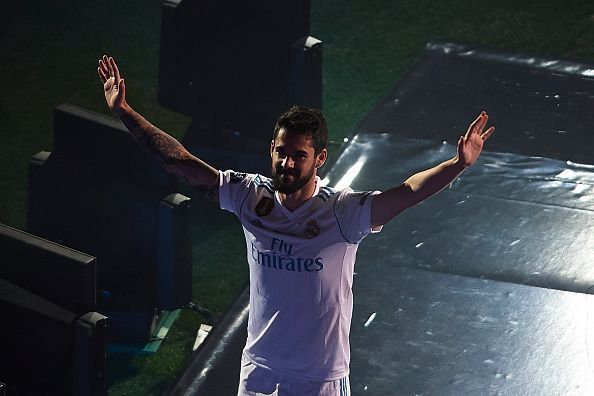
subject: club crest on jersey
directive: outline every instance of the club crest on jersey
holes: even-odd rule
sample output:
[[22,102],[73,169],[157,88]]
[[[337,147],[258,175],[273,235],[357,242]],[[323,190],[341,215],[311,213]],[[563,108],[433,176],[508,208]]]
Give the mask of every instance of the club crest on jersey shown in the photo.
[[310,220],[307,224],[307,226],[304,235],[307,239],[311,239],[317,236],[320,232],[320,228],[315,220]]
[[263,197],[258,203],[255,208],[255,211],[258,216],[261,217],[267,216],[272,211],[274,206],[274,202],[272,198],[268,197]]

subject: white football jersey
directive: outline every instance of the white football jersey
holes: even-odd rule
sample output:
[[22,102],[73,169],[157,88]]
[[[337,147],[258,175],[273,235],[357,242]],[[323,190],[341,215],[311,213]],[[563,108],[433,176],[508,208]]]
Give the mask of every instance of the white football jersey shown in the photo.
[[353,192],[350,188],[340,191],[321,186],[318,177],[315,195],[294,211],[290,211],[282,205],[270,179],[260,175],[241,173],[228,170],[220,173],[219,201],[221,207],[236,214],[240,219],[245,235],[250,277],[250,296],[248,334],[244,354],[256,364],[283,373],[320,381],[336,380],[348,376],[350,356],[349,337],[352,313],[352,286],[355,257],[359,242],[368,234],[381,230],[371,228],[371,201],[377,192]]

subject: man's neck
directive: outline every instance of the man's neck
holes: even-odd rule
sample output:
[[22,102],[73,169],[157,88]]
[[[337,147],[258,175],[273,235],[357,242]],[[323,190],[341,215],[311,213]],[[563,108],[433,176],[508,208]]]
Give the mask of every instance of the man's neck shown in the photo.
[[290,211],[294,211],[300,207],[308,200],[314,195],[316,189],[317,181],[315,173],[314,175],[302,188],[291,194],[286,194],[278,192],[279,199],[283,206]]

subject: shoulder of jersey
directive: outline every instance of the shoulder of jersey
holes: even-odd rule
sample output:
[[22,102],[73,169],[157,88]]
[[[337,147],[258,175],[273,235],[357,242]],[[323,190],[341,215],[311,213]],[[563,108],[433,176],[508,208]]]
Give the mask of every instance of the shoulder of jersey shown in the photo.
[[253,183],[257,191],[258,190],[262,189],[264,190],[270,194],[274,194],[275,190],[272,184],[272,179],[263,176],[258,174],[254,179]]
[[317,197],[323,201],[325,202],[333,196],[337,194],[339,192],[333,188],[326,186],[320,188]]
[[240,172],[230,171],[229,174],[229,182],[232,184],[236,184],[241,182],[245,179],[250,175],[244,172]]

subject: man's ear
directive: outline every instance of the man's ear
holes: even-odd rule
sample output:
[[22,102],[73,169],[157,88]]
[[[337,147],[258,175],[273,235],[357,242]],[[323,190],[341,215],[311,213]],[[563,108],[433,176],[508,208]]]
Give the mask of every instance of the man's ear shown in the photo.
[[325,161],[326,163],[327,155],[327,151],[328,150],[324,149],[316,156],[316,163],[315,167],[318,168],[319,168],[324,165]]
[[271,158],[273,157],[274,145],[274,139],[271,140],[270,149],[270,154]]

